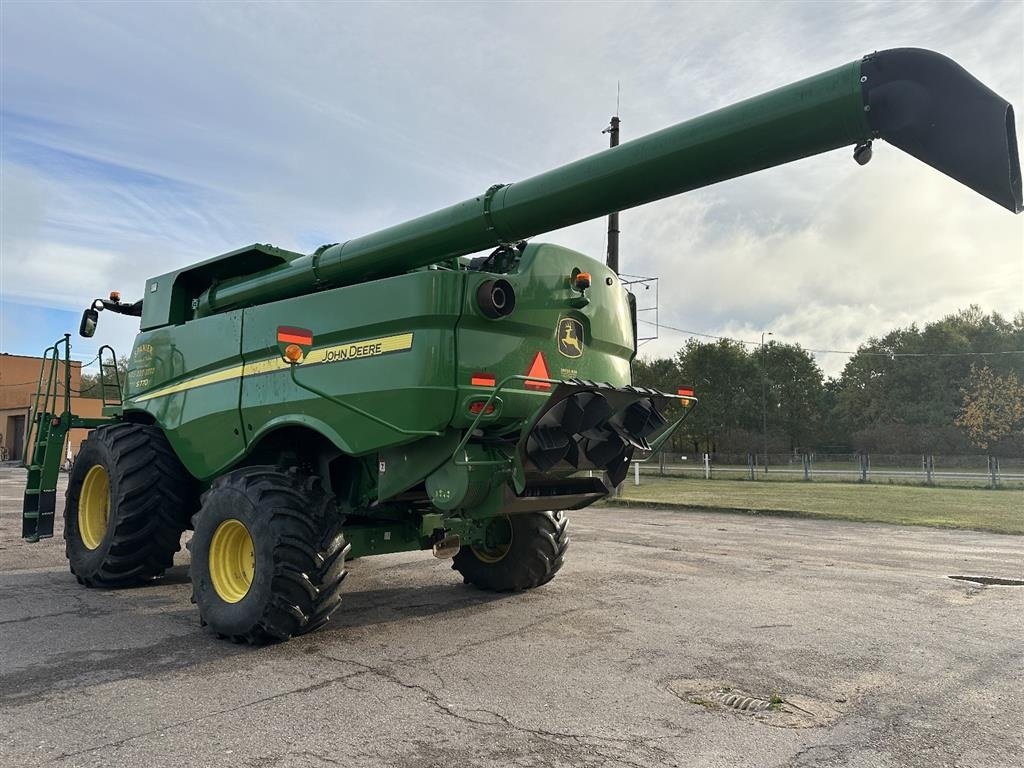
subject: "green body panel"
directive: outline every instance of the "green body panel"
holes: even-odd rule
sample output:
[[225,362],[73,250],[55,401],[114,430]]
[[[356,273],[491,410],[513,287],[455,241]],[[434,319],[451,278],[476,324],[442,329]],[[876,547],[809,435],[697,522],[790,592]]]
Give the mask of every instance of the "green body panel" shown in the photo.
[[169,324],[179,324],[192,316],[192,302],[198,292],[205,289],[214,281],[256,273],[268,268],[279,267],[304,255],[264,244],[253,244],[147,280],[143,295],[144,303],[140,326],[143,331]]
[[[526,247],[516,270],[504,276],[515,288],[516,308],[511,316],[495,321],[482,316],[475,306],[476,286],[490,276],[486,274],[471,274],[462,317],[458,331],[458,384],[466,390],[460,402],[470,395],[480,395],[481,388],[468,386],[472,375],[477,372],[495,373],[498,379],[515,374],[528,374],[537,353],[542,352],[550,378],[596,380],[619,386],[630,384],[630,364],[635,348],[633,324],[626,293],[617,276],[602,263],[564,247],[547,244],[531,244]],[[503,404],[500,416],[521,419],[531,415],[548,395],[547,391],[531,392],[518,387],[502,395]],[[561,320],[566,318],[578,321],[583,331],[579,356],[568,356],[560,350],[558,339]],[[584,305],[579,292],[570,289],[570,276],[574,270],[591,273],[593,286],[586,292]],[[467,410],[463,406],[458,426],[468,425]]]
[[411,349],[373,357],[299,366],[296,380],[367,411],[387,413],[387,419],[406,430],[440,430],[448,424],[454,403],[454,329],[461,306],[464,276],[455,272],[427,271],[374,283],[347,287],[186,322],[178,326],[140,333],[131,356],[124,412],[146,411],[164,430],[186,468],[199,479],[212,479],[245,455],[251,445],[277,428],[304,425],[324,435],[341,451],[356,456],[411,439],[341,408],[295,384],[288,366],[280,364],[277,337],[278,325],[297,326],[313,331],[316,348],[338,348],[367,339],[413,333]]
[[[234,311],[175,326],[140,333],[136,338],[129,362],[123,408],[125,412],[144,411],[163,429],[176,453],[192,474],[201,479],[209,478],[243,454],[246,446],[238,405],[241,391],[241,378],[229,373],[240,364],[243,312]],[[192,386],[159,396],[146,396],[166,388],[204,381],[209,383]]]
[[[270,303],[244,310],[243,353],[246,362],[278,357],[277,326],[297,326],[312,331],[315,349],[326,347],[343,351],[368,340],[413,334],[409,349],[312,365],[313,355],[295,369],[296,380],[382,418],[407,431],[441,431],[448,426],[454,406],[455,328],[461,309],[464,276],[458,272],[431,270]],[[242,415],[250,441],[274,429],[295,423],[317,427],[342,451],[355,457],[408,441],[410,436],[384,427],[295,385],[287,371],[244,377],[241,396]]]
[[385,501],[415,486],[441,466],[453,453],[461,439],[462,433],[456,430],[448,430],[442,436],[434,438],[424,438],[411,443],[380,450],[379,454],[377,496],[377,501]]

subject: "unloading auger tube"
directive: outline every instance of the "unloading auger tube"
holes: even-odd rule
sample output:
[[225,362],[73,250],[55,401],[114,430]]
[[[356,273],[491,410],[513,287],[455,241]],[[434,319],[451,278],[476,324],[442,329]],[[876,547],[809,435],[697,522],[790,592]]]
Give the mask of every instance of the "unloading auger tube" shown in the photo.
[[907,48],[876,52],[854,62],[665,129],[514,184],[494,185],[482,195],[375,233],[324,248],[286,264],[245,277],[226,280],[203,293],[196,305],[196,316],[392,275],[525,238],[851,144],[858,162],[868,162],[871,140],[883,139],[1015,213],[1022,210],[1021,180],[1012,106],[949,58],[928,50]]

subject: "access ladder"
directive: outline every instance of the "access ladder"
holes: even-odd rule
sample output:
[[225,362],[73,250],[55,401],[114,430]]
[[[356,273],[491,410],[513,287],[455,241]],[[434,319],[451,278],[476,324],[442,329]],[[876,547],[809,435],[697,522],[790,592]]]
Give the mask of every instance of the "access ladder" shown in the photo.
[[[71,395],[70,334],[64,334],[63,338],[47,348],[44,353],[31,410],[25,465],[28,471],[23,505],[22,538],[34,542],[53,536],[56,489],[66,439],[70,430],[77,428],[92,428],[111,421],[111,417],[87,418],[74,415],[71,411]],[[120,383],[113,350],[105,344],[99,351],[101,395],[105,412],[120,405]],[[113,385],[108,382],[109,370],[113,369]],[[104,363],[104,352],[109,353],[110,363]]]

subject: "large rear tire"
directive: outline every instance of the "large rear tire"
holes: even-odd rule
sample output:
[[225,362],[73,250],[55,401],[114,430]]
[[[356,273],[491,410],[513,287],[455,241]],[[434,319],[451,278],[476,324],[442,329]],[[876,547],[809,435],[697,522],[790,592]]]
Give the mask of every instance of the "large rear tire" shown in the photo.
[[253,644],[281,641],[324,625],[339,606],[342,583],[346,575],[345,557],[350,548],[341,529],[342,520],[333,496],[323,489],[318,477],[302,475],[297,469],[284,470],[271,466],[252,466],[233,471],[215,480],[193,520],[195,532],[188,546],[192,556],[193,600],[199,608],[201,622],[222,637]]
[[488,525],[484,542],[477,546],[465,544],[453,559],[452,568],[462,575],[465,582],[484,590],[504,592],[531,589],[548,583],[562,567],[570,541],[567,531],[568,519],[562,511],[518,514],[493,518]]
[[71,572],[86,586],[120,587],[141,583],[160,576],[172,565],[174,553],[180,550],[180,538],[197,503],[195,481],[178,460],[162,432],[156,427],[125,423],[99,427],[89,433],[71,470],[66,494],[64,538]]

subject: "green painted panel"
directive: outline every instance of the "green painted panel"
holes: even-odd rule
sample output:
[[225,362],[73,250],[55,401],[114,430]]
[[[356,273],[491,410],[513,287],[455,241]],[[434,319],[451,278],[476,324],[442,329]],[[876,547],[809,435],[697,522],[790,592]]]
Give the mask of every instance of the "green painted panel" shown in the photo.
[[239,347],[241,336],[242,312],[236,311],[138,334],[129,363],[125,394],[124,412],[147,411],[165,431],[172,446],[188,470],[199,479],[208,479],[239,456],[245,448],[238,411],[240,384]]
[[[516,304],[511,316],[493,320],[483,316],[476,304],[475,287],[492,275],[469,274],[463,315],[458,328],[459,353],[457,378],[460,405],[473,395],[486,396],[491,389],[470,384],[474,373],[491,372],[499,381],[507,375],[528,375],[538,352],[542,353],[551,379],[583,378],[621,386],[629,384],[633,339],[632,322],[625,292],[615,274],[603,264],[572,250],[550,244],[532,244],[527,247],[515,273],[504,276],[516,291]],[[508,421],[530,417],[543,403],[550,392],[531,391],[519,382],[501,391],[502,406],[498,420]],[[559,346],[559,331],[563,320],[576,320],[583,330],[579,357],[566,356]],[[581,295],[568,286],[574,268],[592,274],[592,287],[585,292],[590,301],[584,306],[571,305]],[[473,419],[467,411],[458,412],[454,425],[466,426]]]
[[378,483],[378,501],[384,501],[422,482],[424,478],[446,461],[453,453],[463,434],[454,430],[448,430],[443,436],[434,438],[424,438],[413,443],[382,450],[377,463]]
[[145,288],[141,330],[150,330],[168,324],[181,324],[192,317],[192,301],[215,282],[229,278],[247,275],[287,263],[303,255],[264,244],[253,244],[147,280]]
[[[266,304],[245,310],[243,349],[246,365],[278,356],[277,329],[281,325],[311,330],[314,341],[305,361],[296,368],[295,377],[300,382],[409,431],[444,431],[454,409],[453,373],[455,368],[454,328],[460,312],[465,275],[459,272],[431,270]],[[250,442],[276,428],[292,424],[306,424],[323,432],[344,452],[359,456],[417,439],[417,435],[401,434],[295,385],[288,370],[282,370],[243,378],[241,400],[243,422]],[[387,339],[397,339],[398,350],[388,351]]]

